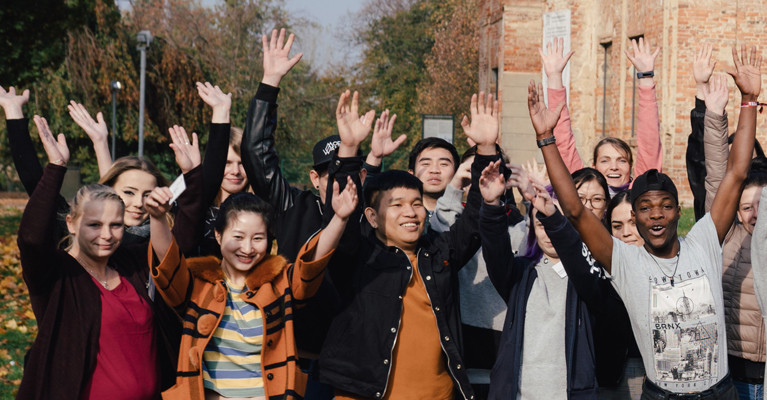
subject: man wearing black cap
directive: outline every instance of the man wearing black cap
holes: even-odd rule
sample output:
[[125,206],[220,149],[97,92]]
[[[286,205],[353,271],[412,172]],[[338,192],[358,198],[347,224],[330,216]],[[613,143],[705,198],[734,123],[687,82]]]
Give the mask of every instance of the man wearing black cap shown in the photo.
[[[685,238],[678,237],[677,228],[681,210],[675,185],[669,177],[655,170],[650,170],[636,178],[631,191],[632,211],[639,234],[646,240],[643,247],[628,245],[611,236],[600,220],[587,210],[580,201],[567,169],[554,143],[552,130],[558,118],[558,113],[547,110],[531,81],[529,88],[528,104],[531,117],[550,177],[563,210],[578,231],[595,258],[611,275],[613,285],[625,303],[647,375],[643,388],[643,399],[687,398],[691,395],[698,399],[737,399],[737,393],[729,376],[722,290],[722,242],[733,221],[753,150],[756,122],[756,103],[760,88],[760,58],[753,47],[748,58],[744,46],[741,60],[733,48],[735,70],[732,74],[741,93],[743,103],[738,124],[738,132],[728,162],[727,171],[709,213],[696,223]],[[723,76],[711,80],[709,92],[727,95],[727,85]]]

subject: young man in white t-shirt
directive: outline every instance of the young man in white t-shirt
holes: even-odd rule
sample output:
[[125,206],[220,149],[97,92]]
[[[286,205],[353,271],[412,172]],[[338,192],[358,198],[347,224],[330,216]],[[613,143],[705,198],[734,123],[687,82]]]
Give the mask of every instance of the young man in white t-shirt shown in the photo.
[[[612,276],[614,286],[626,305],[647,373],[642,399],[675,398],[681,394],[693,394],[702,399],[737,399],[737,393],[728,374],[724,316],[721,282],[721,244],[734,219],[742,184],[749,168],[755,135],[757,98],[760,91],[760,72],[761,58],[753,47],[747,57],[744,45],[741,59],[733,48],[735,72],[731,73],[741,93],[742,102],[736,137],[728,162],[727,171],[709,213],[694,226],[687,237],[681,239],[676,232],[681,210],[675,185],[668,176],[652,169],[636,178],[631,189],[632,212],[637,228],[645,243],[643,247],[629,246],[612,237],[599,219],[582,206],[567,169],[554,143],[552,131],[562,107],[561,103],[554,110],[547,110],[532,81],[529,87],[528,105],[531,117],[550,177],[564,212],[579,232],[595,258]],[[719,76],[712,80],[706,96],[728,96],[726,78]]]

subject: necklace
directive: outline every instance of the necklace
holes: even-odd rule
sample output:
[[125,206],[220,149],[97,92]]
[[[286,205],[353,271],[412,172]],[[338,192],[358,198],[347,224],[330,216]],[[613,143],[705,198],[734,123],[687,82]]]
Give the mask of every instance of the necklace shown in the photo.
[[651,257],[658,267],[659,269],[665,277],[669,278],[671,286],[674,287],[674,277],[676,274],[679,262],[679,260],[681,256],[681,246],[679,251],[678,251],[676,256],[677,258],[675,265],[674,270],[671,276],[667,275],[663,270],[655,258],[655,256],[651,255]]
[[98,278],[95,272],[82,261],[79,257],[75,257],[82,267],[95,279],[106,289],[109,290],[109,286],[108,282],[109,272],[110,269],[108,265],[105,266],[104,275],[104,279],[102,280]]

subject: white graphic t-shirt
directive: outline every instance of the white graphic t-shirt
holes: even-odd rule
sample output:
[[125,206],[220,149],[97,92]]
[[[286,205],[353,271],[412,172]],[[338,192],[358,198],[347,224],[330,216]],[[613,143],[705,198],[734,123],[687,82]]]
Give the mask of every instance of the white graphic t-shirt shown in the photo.
[[695,224],[686,238],[680,238],[680,251],[677,257],[665,259],[652,256],[644,248],[626,244],[613,237],[612,273],[613,284],[626,306],[648,378],[661,388],[678,393],[703,391],[714,385],[726,375],[728,371],[721,275],[722,271],[722,251],[714,224],[709,213]]

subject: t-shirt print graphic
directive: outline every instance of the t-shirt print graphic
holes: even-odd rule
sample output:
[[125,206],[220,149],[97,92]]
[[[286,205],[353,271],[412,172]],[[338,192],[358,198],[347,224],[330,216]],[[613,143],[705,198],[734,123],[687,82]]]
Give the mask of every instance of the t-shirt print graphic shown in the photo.
[[658,381],[669,383],[689,383],[709,380],[716,376],[718,357],[717,319],[714,299],[706,276],[701,277],[680,282],[673,287],[669,284],[653,285],[652,290],[651,312],[653,324],[654,365]]

